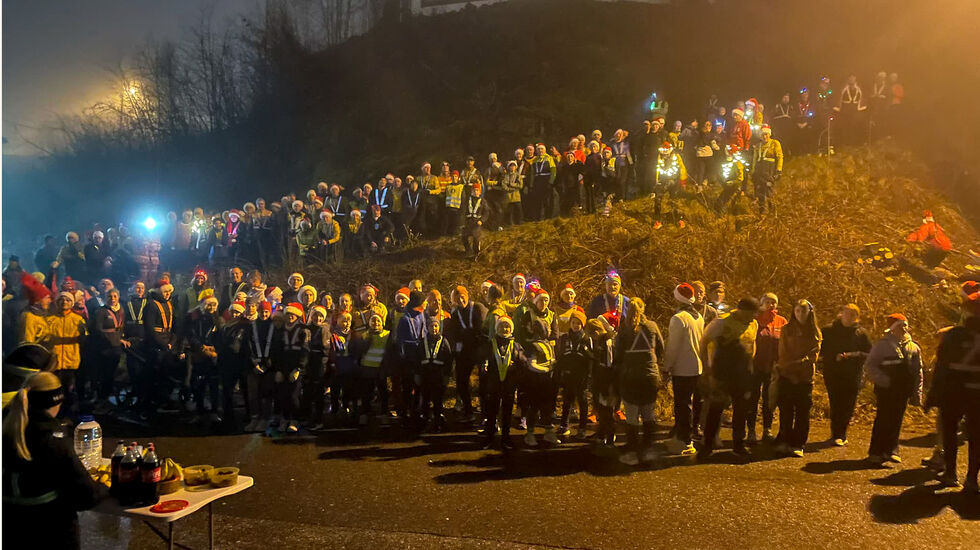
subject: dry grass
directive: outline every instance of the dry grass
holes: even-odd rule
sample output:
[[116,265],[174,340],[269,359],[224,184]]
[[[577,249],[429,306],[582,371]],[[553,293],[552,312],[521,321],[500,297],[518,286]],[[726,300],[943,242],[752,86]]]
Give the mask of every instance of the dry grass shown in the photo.
[[[570,281],[584,302],[601,290],[602,275],[610,264],[623,275],[625,293],[645,298],[650,316],[664,328],[674,308],[672,289],[678,282],[724,280],[729,286],[729,301],[773,290],[785,305],[803,297],[815,304],[820,324],[829,324],[841,304],[853,302],[861,306],[866,326],[877,336],[883,328],[883,316],[897,310],[908,314],[913,331],[931,365],[937,330],[958,320],[956,283],[945,289],[918,282],[905,273],[886,272],[857,263],[863,243],[877,242],[892,249],[898,256],[915,254],[904,242],[904,236],[918,225],[922,209],[932,209],[957,247],[980,242],[978,234],[953,204],[941,199],[925,168],[905,152],[886,147],[858,150],[829,158],[803,157],[788,161],[774,198],[778,214],[758,218],[745,198],[740,199],[735,215],[718,216],[706,209],[697,197],[681,199],[689,227],[666,226],[658,232],[652,229],[652,200],[642,199],[628,202],[607,218],[585,215],[526,224],[486,236],[482,255],[475,261],[461,257],[461,244],[455,240],[415,243],[381,261],[366,260],[308,271],[308,281],[332,292],[350,291],[366,280],[376,284],[387,298],[414,277],[445,292],[458,282],[474,289],[486,278],[505,284],[516,271],[539,278],[547,289],[557,289]],[[821,380],[816,381],[815,411],[825,412],[828,407]],[[962,270],[966,257],[955,253],[945,261],[954,274]]]

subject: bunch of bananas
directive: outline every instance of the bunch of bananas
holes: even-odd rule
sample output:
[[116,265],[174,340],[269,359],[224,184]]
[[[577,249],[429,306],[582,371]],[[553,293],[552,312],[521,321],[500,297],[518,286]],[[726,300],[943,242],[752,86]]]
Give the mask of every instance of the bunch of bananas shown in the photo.
[[108,464],[104,464],[93,470],[90,470],[90,475],[92,476],[93,480],[106,486],[107,487],[111,487],[111,476],[110,467]]
[[181,479],[183,475],[182,467],[171,458],[166,458],[161,467],[161,480],[165,481],[173,479]]

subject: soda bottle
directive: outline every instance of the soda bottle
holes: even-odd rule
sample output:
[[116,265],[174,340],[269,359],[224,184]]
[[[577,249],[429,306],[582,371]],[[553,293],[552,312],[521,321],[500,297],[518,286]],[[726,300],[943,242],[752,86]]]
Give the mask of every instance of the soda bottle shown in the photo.
[[156,504],[159,499],[157,491],[157,486],[161,477],[161,463],[155,451],[154,445],[151,441],[148,446],[141,465],[140,466],[140,500],[142,505],[147,505]]
[[118,485],[117,498],[121,504],[126,505],[133,503],[136,499],[136,492],[135,490],[139,483],[139,478],[140,472],[139,467],[138,456],[136,452],[136,445],[134,441],[130,446],[120,463]]
[[119,440],[115,449],[111,457],[110,470],[110,477],[111,481],[110,488],[110,493],[118,498],[118,490],[120,467],[122,461],[126,454],[127,450],[123,440]]

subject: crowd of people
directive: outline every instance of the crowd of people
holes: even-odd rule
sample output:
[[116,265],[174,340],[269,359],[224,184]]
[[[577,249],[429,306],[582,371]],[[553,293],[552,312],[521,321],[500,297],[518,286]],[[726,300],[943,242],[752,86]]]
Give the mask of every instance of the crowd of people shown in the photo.
[[[604,277],[604,292],[584,301],[570,284],[561,287],[555,301],[539,281],[517,273],[503,286],[487,279],[472,297],[466,286],[454,286],[445,301],[441,292],[416,279],[393,293],[387,305],[377,287],[364,283],[355,296],[316,289],[297,271],[280,287],[264,282],[261,272],[232,267],[223,281],[213,283],[210,272],[198,268],[190,285],[177,289],[166,274],[150,287],[138,281],[126,295],[104,278],[98,302],[83,303],[69,284],[55,293],[24,272],[21,283],[30,304],[18,318],[18,346],[5,361],[26,370],[53,370],[67,390],[64,412],[114,410],[131,422],[147,422],[168,411],[182,412],[209,429],[244,425],[245,431],[288,434],[347,423],[360,426],[397,421],[409,430],[442,432],[451,419],[465,427],[475,424],[486,447],[515,448],[511,428],[524,431],[523,446],[535,448],[591,437],[599,453],[615,453],[617,418],[625,421],[626,442],[618,458],[630,466],[656,459],[654,403],[670,381],[674,403],[674,428],[667,452],[708,458],[721,444],[718,436],[724,411],[731,406],[733,451],[748,456],[753,445],[767,442],[786,455],[801,457],[808,439],[815,371],[821,368],[830,400],[832,442],[842,447],[864,378],[873,382],[878,406],[867,460],[875,465],[899,461],[899,435],[907,404],[940,408],[944,484],[956,485],[957,431],[964,415],[971,444],[967,487],[974,491],[980,462],[980,284],[963,284],[963,322],[943,332],[929,396],[923,401],[923,362],[904,314],[890,314],[878,342],[861,324],[858,306],[846,304],[832,323],[820,328],[814,306],[804,298],[795,302],[787,318],[779,314],[779,298],[773,293],[728,304],[724,282],[679,284],[672,292],[677,307],[665,334],[647,315],[642,298],[624,296],[620,276],[612,270]],[[243,397],[245,417],[236,419],[236,394]],[[454,396],[455,412],[447,416],[443,403]],[[779,412],[779,431],[773,434],[774,412]],[[515,405],[520,423],[513,427]]]
[[[654,403],[670,384],[674,403],[674,425],[667,452],[706,459],[722,445],[718,436],[725,410],[730,407],[734,453],[747,457],[762,442],[789,456],[802,457],[809,435],[814,375],[820,367],[830,400],[832,443],[844,447],[860,387],[869,378],[879,399],[868,457],[870,463],[900,462],[898,439],[907,404],[940,408],[942,482],[956,486],[957,434],[964,415],[970,444],[967,489],[976,492],[980,455],[980,284],[963,284],[963,321],[943,333],[930,392],[923,401],[922,359],[904,314],[889,315],[877,343],[861,324],[858,306],[845,304],[832,323],[821,328],[813,304],[801,298],[783,318],[775,293],[727,304],[724,283],[682,283],[672,290],[677,309],[665,333],[648,317],[642,298],[623,296],[621,279],[614,270],[605,275],[603,292],[585,302],[569,283],[554,298],[537,280],[515,273],[504,286],[487,279],[472,296],[464,285],[450,288],[448,297],[417,279],[385,297],[371,284],[336,295],[306,283],[301,266],[389,250],[397,241],[417,237],[461,236],[467,252],[480,252],[481,231],[576,211],[602,214],[624,198],[654,195],[656,229],[667,219],[684,226],[682,207],[669,197],[716,192],[711,204],[722,210],[751,185],[760,211],[766,211],[783,166],[784,152],[810,152],[828,139],[832,122],[842,142],[861,140],[873,123],[883,128],[896,119],[904,93],[896,78],[879,74],[869,104],[852,76],[837,100],[827,78],[821,79],[813,99],[805,88],[793,104],[788,93],[768,112],[753,98],[728,111],[711,98],[702,116],[665,128],[666,102],[657,100],[637,137],[618,129],[607,144],[599,130],[572,138],[565,153],[540,143],[517,149],[505,165],[492,152],[483,171],[470,156],[460,174],[446,162],[434,173],[429,162],[403,181],[392,174],[347,193],[339,185],[322,182],[300,199],[290,195],[267,205],[263,198],[216,215],[197,208],[169,216],[159,240],[130,233],[128,227],[94,228],[83,239],[71,231],[62,247],[49,238],[33,258],[39,272],[4,271],[4,325],[17,339],[5,338],[5,393],[16,389],[17,375],[53,370],[67,393],[61,414],[114,411],[129,422],[150,423],[159,414],[177,412],[208,428],[287,434],[345,423],[362,426],[399,421],[410,430],[443,431],[450,421],[477,428],[486,447],[515,448],[512,429],[524,431],[523,446],[533,449],[591,437],[599,454],[617,453],[623,463],[635,465],[656,460]],[[266,281],[270,268],[299,266],[282,287]],[[615,451],[618,422],[625,422],[625,446]],[[452,415],[443,410],[450,397],[456,404]],[[240,394],[246,416],[236,419]],[[932,229],[918,240],[936,242]]]
[[303,194],[287,194],[272,202],[261,197],[225,211],[206,211],[202,206],[168,214],[167,218],[146,228],[133,223],[106,228],[96,225],[81,233],[69,232],[61,245],[50,235],[34,256],[35,270],[45,273],[54,266],[60,275],[83,281],[96,281],[106,276],[128,287],[135,280],[151,280],[161,267],[184,274],[197,264],[223,268],[232,264],[261,269],[337,262],[387,251],[413,238],[458,237],[465,252],[475,255],[480,251],[483,231],[575,212],[607,214],[623,198],[654,196],[654,228],[667,223],[685,225],[684,205],[694,200],[719,213],[733,209],[743,195],[756,202],[760,213],[769,211],[786,155],[827,151],[831,143],[855,143],[889,133],[900,118],[904,92],[896,74],[875,76],[871,92],[867,96],[852,75],[839,95],[824,76],[812,90],[802,87],[794,101],[788,92],[768,109],[756,99],[739,100],[729,109],[712,96],[701,112],[668,126],[669,104],[655,96],[648,106],[650,114],[635,132],[617,128],[609,140],[600,129],[570,137],[567,146],[538,143],[516,148],[512,157],[490,153],[485,164],[470,156],[457,170],[449,162],[421,164],[418,174],[398,178],[392,173],[357,187],[322,181]]

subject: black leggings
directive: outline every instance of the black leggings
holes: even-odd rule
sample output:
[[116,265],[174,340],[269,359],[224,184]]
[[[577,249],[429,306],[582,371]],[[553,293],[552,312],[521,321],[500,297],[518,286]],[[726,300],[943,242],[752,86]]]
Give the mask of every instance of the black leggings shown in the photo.
[[967,480],[976,481],[980,472],[980,391],[975,390],[961,389],[958,394],[946,399],[949,403],[940,408],[940,414],[946,472],[956,472],[956,468],[958,448],[958,424],[965,415],[967,435],[969,440]]
[[559,381],[562,397],[562,408],[560,420],[562,428],[567,428],[573,403],[578,405],[579,420],[578,425],[581,430],[588,426],[588,403],[586,395],[588,376],[587,368],[567,369],[559,371]]

